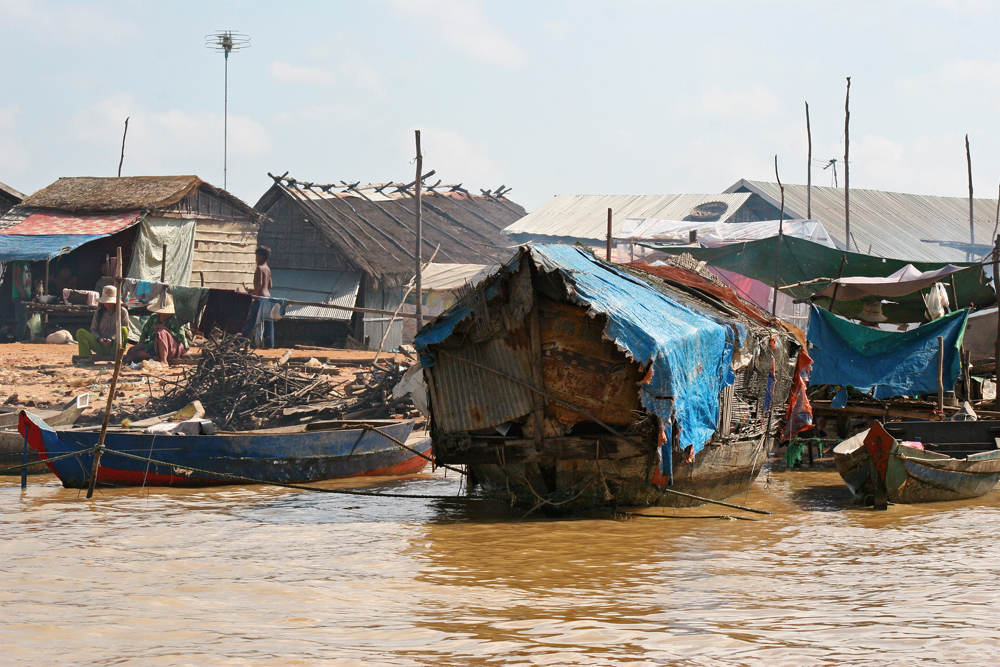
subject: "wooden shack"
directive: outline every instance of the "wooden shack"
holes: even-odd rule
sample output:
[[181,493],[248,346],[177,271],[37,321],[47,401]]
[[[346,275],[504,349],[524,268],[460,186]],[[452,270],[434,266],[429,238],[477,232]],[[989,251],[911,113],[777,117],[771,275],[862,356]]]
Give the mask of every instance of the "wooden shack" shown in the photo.
[[[390,312],[397,310],[415,270],[415,218],[414,183],[320,185],[291,178],[272,176],[274,183],[254,207],[268,218],[259,231],[260,242],[272,248],[271,260],[276,296]],[[462,264],[498,264],[514,253],[499,231],[525,214],[524,209],[507,198],[508,188],[474,195],[460,185],[425,184],[422,201],[423,238],[422,261]],[[276,324],[276,337],[286,344],[296,342],[341,346],[347,344],[377,349],[385,337],[385,349],[394,349],[404,342],[402,321],[382,313],[359,313],[307,307],[290,307],[284,318]]]

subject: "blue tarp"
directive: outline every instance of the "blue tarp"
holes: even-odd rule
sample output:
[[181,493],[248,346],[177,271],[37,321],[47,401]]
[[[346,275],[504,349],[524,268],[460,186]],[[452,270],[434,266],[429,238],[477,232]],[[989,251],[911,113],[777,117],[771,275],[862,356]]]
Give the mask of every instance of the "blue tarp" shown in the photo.
[[[720,391],[735,380],[731,365],[733,351],[747,334],[743,325],[716,320],[693,310],[637,279],[597,260],[589,252],[567,245],[538,245],[523,251],[521,257],[505,267],[504,273],[513,272],[525,255],[529,255],[541,272],[560,272],[570,289],[569,300],[589,308],[590,315],[603,314],[609,319],[604,333],[644,368],[650,367],[647,381],[640,389],[641,403],[659,417],[665,430],[664,470],[669,473],[671,425],[675,420],[679,428],[679,447],[684,448],[691,445],[696,453],[708,442],[718,425]],[[435,360],[427,348],[448,338],[458,323],[469,315],[469,307],[459,303],[420,331],[415,342],[424,367],[433,367]],[[485,287],[487,299],[499,294],[501,280],[495,280]]]
[[944,337],[944,387],[953,387],[960,373],[959,352],[968,316],[968,310],[958,311],[910,331],[902,332],[884,331],[852,323],[812,305],[808,334],[809,343],[816,349],[809,351],[814,360],[810,381],[810,385],[830,385],[851,386],[865,393],[874,387],[874,397],[879,399],[905,395],[932,394],[937,392],[937,376],[938,336]]
[[106,234],[94,235],[30,235],[0,234],[0,261],[4,262],[13,261],[43,261],[67,253],[88,242],[107,236]]

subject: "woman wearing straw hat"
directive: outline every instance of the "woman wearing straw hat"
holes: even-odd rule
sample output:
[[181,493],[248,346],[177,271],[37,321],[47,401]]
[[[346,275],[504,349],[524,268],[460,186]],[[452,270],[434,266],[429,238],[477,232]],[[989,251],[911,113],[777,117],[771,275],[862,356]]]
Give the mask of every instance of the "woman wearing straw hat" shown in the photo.
[[146,321],[140,334],[138,344],[129,349],[125,359],[128,364],[147,359],[155,359],[165,364],[177,359],[187,351],[188,339],[186,325],[182,325],[176,316],[172,297],[164,290],[158,297],[146,307],[152,314]]
[[[99,305],[93,317],[89,330],[81,328],[77,331],[78,357],[73,361],[90,360],[92,355],[105,356],[113,356],[117,351],[116,320],[115,311],[117,299],[117,291],[115,285],[105,285],[102,290],[102,294],[98,299]],[[124,317],[121,335],[123,343],[128,341],[128,320]]]

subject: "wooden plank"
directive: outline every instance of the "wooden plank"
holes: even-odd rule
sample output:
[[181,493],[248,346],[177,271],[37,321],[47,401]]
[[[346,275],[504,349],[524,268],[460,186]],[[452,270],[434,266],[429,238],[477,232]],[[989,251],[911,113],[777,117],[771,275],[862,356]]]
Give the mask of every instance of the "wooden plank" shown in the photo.
[[[212,271],[235,271],[243,273],[248,272],[248,266],[253,266],[247,262],[232,261],[205,259],[200,259],[196,258],[193,263],[193,272],[203,271],[207,272]],[[249,275],[254,275],[251,270]]]
[[245,223],[215,220],[197,219],[196,231],[224,232],[248,234],[256,237],[257,233],[257,227],[250,223]]

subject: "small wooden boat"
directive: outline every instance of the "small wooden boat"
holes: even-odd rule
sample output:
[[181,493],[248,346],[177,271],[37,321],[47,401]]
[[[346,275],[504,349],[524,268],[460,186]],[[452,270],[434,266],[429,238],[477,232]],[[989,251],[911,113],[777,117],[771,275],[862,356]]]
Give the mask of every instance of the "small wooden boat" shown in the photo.
[[[927,421],[896,422],[885,425],[875,422],[871,428],[839,444],[834,450],[834,458],[838,471],[854,495],[866,503],[883,509],[887,502],[912,503],[957,500],[981,496],[992,490],[1000,479],[1000,453],[996,438],[1000,433],[1000,421],[953,422]],[[902,443],[922,440],[923,450]]]
[[[24,439],[17,429],[20,410],[0,413],[0,468],[6,468],[21,464],[24,457]],[[50,426],[65,426],[74,424],[89,404],[89,395],[84,394],[75,399],[62,410],[32,410],[31,412]],[[47,466],[42,462],[37,453],[29,449],[27,456],[28,474],[45,474],[50,472]],[[15,469],[0,473],[0,475],[21,475],[21,469]]]
[[[306,425],[207,435],[155,435],[133,430],[109,429],[105,441],[106,450],[101,458],[97,481],[102,486],[178,486],[191,487],[248,482],[221,476],[228,475],[265,482],[300,483],[352,476],[391,476],[418,473],[426,466],[431,439],[424,437],[410,437],[414,422],[409,420],[315,422]],[[91,452],[54,461],[59,456],[93,448],[100,436],[97,429],[74,429],[56,430],[34,415],[22,411],[18,429],[66,488],[86,488],[94,459]],[[157,464],[116,454],[122,453],[163,462]],[[404,442],[409,449],[400,446],[395,440]]]

